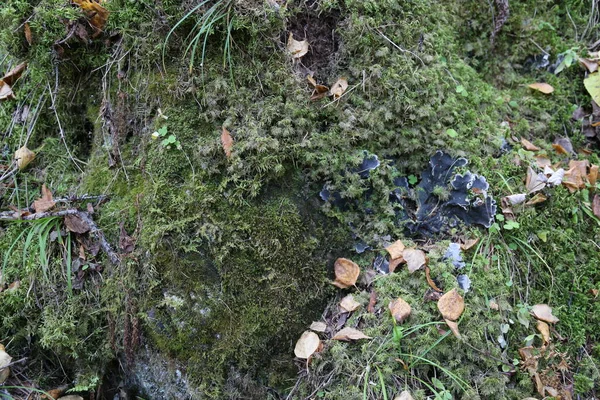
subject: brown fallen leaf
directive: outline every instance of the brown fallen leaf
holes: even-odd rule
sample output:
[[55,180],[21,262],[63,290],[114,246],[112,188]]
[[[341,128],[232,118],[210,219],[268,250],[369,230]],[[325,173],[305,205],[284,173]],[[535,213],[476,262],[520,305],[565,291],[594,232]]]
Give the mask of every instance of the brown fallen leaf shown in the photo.
[[536,193],[530,200],[525,203],[525,205],[529,206],[541,203],[547,200],[547,198],[544,194],[540,193]]
[[352,261],[348,259],[342,258],[338,258],[334,265],[334,270],[336,278],[333,284],[338,287],[344,289],[355,285],[356,282],[360,273],[360,269],[358,265]]
[[425,273],[427,282],[430,287],[434,290],[438,292],[443,293],[443,290],[439,289],[433,280],[430,275],[430,268],[427,266],[425,266]]
[[533,89],[545,94],[549,94],[553,92],[554,88],[550,85],[546,83],[534,83],[527,86],[532,89]]
[[568,188],[571,193],[581,189],[585,188],[588,174],[587,169],[589,166],[589,160],[583,160],[579,161],[577,160],[571,160],[569,163],[569,169],[565,171],[563,179],[562,184]]
[[403,257],[399,258],[390,260],[389,265],[389,272],[392,273],[393,273],[398,266],[406,262]]
[[457,320],[462,314],[464,310],[465,306],[463,297],[462,297],[455,288],[441,297],[437,304],[438,309],[444,318],[453,321]]
[[538,362],[540,355],[535,355],[534,352],[535,349],[531,346],[527,346],[519,349],[518,351],[521,358],[522,359],[521,368],[529,373],[530,376],[534,376],[537,372],[538,366]]
[[307,359],[311,357],[317,350],[321,342],[317,334],[313,332],[309,331],[305,331],[297,342],[295,346],[294,352],[297,357],[303,359]]
[[42,194],[41,198],[34,201],[33,206],[36,213],[42,213],[52,208],[55,204],[51,191],[47,188],[44,183],[41,190]]
[[72,0],[72,3],[78,5],[82,10],[95,32],[92,37],[98,36],[103,30],[107,22],[109,14],[108,10],[101,5],[98,1],[92,0]]
[[411,307],[405,300],[399,297],[395,300],[390,302],[388,306],[389,309],[396,322],[401,323],[409,317],[411,313]]
[[10,86],[14,86],[15,82],[21,77],[22,73],[26,70],[27,66],[27,62],[23,62],[12,69],[8,72],[2,77],[2,81],[9,85]]
[[592,203],[592,209],[593,213],[596,217],[600,218],[600,195],[596,194],[595,193]]
[[33,43],[32,33],[31,30],[30,25],[27,21],[24,25],[24,33],[26,40],[30,47]]
[[587,69],[590,73],[595,73],[598,69],[598,61],[585,58],[579,58],[578,60],[580,64],[581,65]]
[[406,260],[408,269],[411,274],[418,270],[422,268],[426,263],[426,259],[425,254],[422,250],[414,249],[404,249],[403,256],[404,260]]
[[4,368],[6,366],[10,364],[12,360],[12,358],[7,352],[6,354],[5,348],[4,346],[0,344],[0,368],[4,369],[0,369],[0,385],[3,384],[10,375],[10,368],[8,367]]
[[58,399],[69,388],[68,385],[63,385],[46,391],[47,395],[43,393],[40,397],[43,399]]
[[385,250],[389,253],[392,260],[398,259],[403,257],[403,253],[405,249],[405,246],[401,240],[398,240],[393,243],[385,248]]
[[348,341],[364,339],[371,339],[373,338],[366,335],[360,331],[354,328],[346,327],[339,331],[332,339],[333,340]]
[[367,307],[367,311],[372,314],[376,313],[375,312],[375,308],[374,308],[377,302],[377,293],[373,290],[371,290],[370,294],[369,303]]
[[67,230],[76,233],[82,234],[88,232],[90,229],[89,225],[77,214],[67,215],[64,219]]
[[16,98],[13,91],[12,90],[11,86],[2,80],[0,78],[0,101],[8,100],[12,100],[16,99]]
[[592,164],[590,167],[590,171],[587,176],[587,179],[590,184],[593,188],[596,184],[599,172],[599,166],[597,165]]
[[287,49],[290,53],[294,59],[298,59],[302,57],[308,53],[309,45],[308,41],[304,40],[302,41],[298,41],[293,38],[293,33],[290,32],[288,39],[287,45]]
[[135,250],[135,246],[136,242],[135,239],[128,235],[124,227],[124,221],[119,224],[120,227],[119,244],[120,249],[123,254],[127,254],[131,253]]
[[35,157],[35,153],[30,150],[25,146],[24,146],[16,150],[14,154],[14,158],[16,161],[17,166],[19,170],[23,170],[25,168],[33,161]]
[[537,326],[536,326],[542,337],[544,345],[545,345],[549,344],[550,340],[550,332],[548,324],[545,322],[540,320],[539,322],[538,320]]
[[521,138],[521,141],[520,141],[524,148],[529,151],[537,151],[541,150],[540,148],[536,146],[532,143],[524,138]]
[[310,325],[309,329],[310,329],[316,332],[325,332],[327,328],[327,324],[323,322],[319,321],[320,322],[314,322]]
[[532,307],[531,312],[536,319],[553,324],[558,322],[560,320],[552,314],[552,308],[545,304],[537,304]]
[[541,156],[537,156],[539,157],[536,157],[536,165],[540,168],[550,167],[552,164],[551,165],[551,160],[546,157]]
[[361,304],[355,300],[354,299],[352,294],[349,294],[343,298],[339,304],[343,311],[350,312],[352,312],[356,310]]
[[528,167],[526,181],[526,186],[528,193],[532,193],[543,189],[546,185],[547,179],[544,174],[539,174],[534,171],[531,167]]
[[466,251],[470,249],[474,246],[479,242],[479,238],[475,238],[477,239],[469,239],[464,242],[465,243],[460,244],[461,249],[464,251]]
[[444,320],[456,338],[461,339],[461,337],[460,333],[458,329],[458,324],[456,321],[452,321],[447,319],[444,319]]
[[230,158],[234,141],[229,131],[224,127],[222,127],[221,141],[223,149],[227,158]]
[[341,77],[337,82],[333,84],[329,92],[329,94],[333,96],[334,100],[336,100],[340,98],[346,90],[348,87],[348,83],[346,79],[346,78]]
[[308,74],[307,79],[314,89],[310,99],[313,101],[320,99],[327,96],[329,91],[329,87],[322,85],[318,84],[314,79],[314,78]]

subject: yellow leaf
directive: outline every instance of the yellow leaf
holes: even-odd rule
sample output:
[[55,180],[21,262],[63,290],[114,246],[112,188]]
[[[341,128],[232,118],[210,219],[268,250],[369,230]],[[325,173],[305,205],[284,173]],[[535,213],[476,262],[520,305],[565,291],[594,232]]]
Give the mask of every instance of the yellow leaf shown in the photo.
[[295,346],[294,352],[297,358],[308,359],[311,355],[315,353],[319,347],[320,343],[320,339],[316,333],[309,331],[305,331],[297,342]]
[[227,158],[231,158],[231,153],[234,141],[229,131],[224,127],[222,127],[221,141],[223,149]]
[[457,320],[462,314],[465,307],[464,300],[455,288],[449,292],[443,295],[437,303],[438,309],[444,318],[445,319],[453,321]]
[[584,85],[586,89],[596,103],[596,104],[600,104],[600,72],[596,72],[589,75],[584,81]]
[[353,297],[351,293],[342,299],[340,303],[340,307],[345,311],[347,312],[351,312],[357,309],[361,304],[356,301]]
[[355,285],[356,282],[360,273],[360,269],[357,264],[348,259],[342,258],[338,258],[334,265],[334,269],[336,278],[333,284],[338,287],[344,289]]
[[28,148],[24,146],[15,151],[14,155],[14,159],[16,160],[17,167],[21,170],[27,167],[27,165],[31,163],[35,157],[35,153],[28,149]]
[[309,44],[307,40],[299,41],[293,39],[293,33],[290,33],[288,39],[287,48],[290,53],[294,59],[298,59],[302,57],[307,54],[309,48]]
[[349,341],[363,339],[372,339],[371,337],[367,336],[359,330],[353,328],[347,327],[339,331],[331,340]]
[[411,306],[402,298],[398,297],[398,298],[390,303],[388,307],[392,315],[397,322],[401,323],[409,317],[411,313]]
[[537,328],[541,335],[545,346],[547,344],[550,342],[550,333],[548,324],[545,322],[540,320],[537,324]]
[[425,254],[422,250],[412,249],[405,249],[403,253],[403,257],[406,261],[409,272],[412,273],[422,268],[426,263],[426,259]]
[[384,249],[389,253],[392,260],[399,259],[397,258],[402,258],[404,250],[405,250],[405,246],[401,240],[398,240],[393,243]]
[[536,90],[542,92],[540,93],[548,94],[552,93],[555,89],[550,85],[546,83],[534,83],[527,86],[530,88]]
[[347,78],[341,78],[330,88],[329,94],[333,96],[334,100],[338,99],[341,97],[348,87],[348,83],[346,79]]

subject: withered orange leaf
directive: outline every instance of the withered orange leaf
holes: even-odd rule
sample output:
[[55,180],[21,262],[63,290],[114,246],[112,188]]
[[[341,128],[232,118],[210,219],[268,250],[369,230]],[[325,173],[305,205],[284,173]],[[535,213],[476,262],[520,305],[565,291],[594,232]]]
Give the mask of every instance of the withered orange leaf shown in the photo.
[[400,258],[402,258],[404,250],[405,250],[405,246],[401,240],[398,240],[393,243],[385,248],[385,250],[389,253],[392,260]]
[[549,94],[553,92],[554,88],[550,85],[546,83],[534,83],[527,86],[532,89],[533,89],[545,94]]
[[570,192],[574,192],[585,187],[585,182],[587,179],[587,169],[590,163],[586,160],[571,160],[569,163],[569,170],[566,171],[562,182],[564,186],[568,188]]
[[390,311],[396,322],[401,323],[409,317],[411,313],[411,307],[405,300],[399,297],[397,299],[389,303],[388,307]]
[[229,131],[224,127],[222,127],[221,141],[223,149],[227,158],[230,158],[234,141]]
[[23,62],[12,69],[8,72],[2,77],[2,81],[3,81],[10,86],[13,86],[15,82],[19,79],[27,67],[27,62]]
[[550,334],[549,325],[545,322],[540,320],[540,322],[539,320],[536,327],[542,336],[542,337],[544,344],[545,345],[549,343],[550,341]]
[[89,21],[90,25],[96,30],[95,36],[102,32],[107,22],[109,14],[108,10],[99,4],[99,2],[91,0],[72,0],[72,2],[80,7],[86,16]]
[[47,188],[44,183],[41,190],[42,194],[41,198],[34,201],[33,206],[36,213],[41,213],[46,211],[52,208],[55,204],[51,191]]
[[600,195],[596,194],[595,193],[592,203],[592,209],[593,213],[596,217],[600,218]]
[[30,26],[28,22],[27,21],[24,25],[24,33],[27,43],[31,46],[33,42],[32,34]]
[[597,165],[591,165],[589,174],[587,175],[587,179],[589,183],[592,187],[596,185],[597,180],[599,171],[599,166]]
[[354,328],[346,327],[339,331],[331,340],[349,341],[363,339],[373,339],[360,331]]
[[564,154],[566,155],[570,153],[562,146],[563,145],[557,143],[553,143],[552,146],[555,150],[557,154]]
[[430,287],[434,290],[438,292],[442,293],[443,291],[437,287],[435,283],[432,279],[430,275],[430,268],[427,266],[425,266],[425,271],[426,279]]
[[532,143],[524,138],[521,138],[521,141],[520,141],[524,148],[529,151],[538,151],[541,149]]
[[406,262],[403,257],[399,257],[401,258],[398,258],[390,260],[389,265],[389,272],[392,273],[393,273],[398,266]]
[[464,310],[465,306],[463,297],[462,297],[455,288],[449,292],[443,295],[437,303],[438,309],[444,318],[453,321],[457,320],[462,314]]
[[360,269],[358,265],[352,261],[348,259],[342,258],[338,258],[334,264],[335,280],[332,284],[342,289],[354,286],[357,280],[360,273]]

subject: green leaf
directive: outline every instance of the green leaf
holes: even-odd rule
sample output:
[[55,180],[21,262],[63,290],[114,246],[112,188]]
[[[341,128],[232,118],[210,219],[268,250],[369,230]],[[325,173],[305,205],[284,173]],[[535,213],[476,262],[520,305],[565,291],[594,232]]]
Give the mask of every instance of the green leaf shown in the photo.
[[591,96],[594,101],[598,104],[600,104],[600,75],[599,71],[589,75],[584,81],[584,85],[586,89]]
[[432,377],[432,382],[435,387],[441,390],[445,390],[445,386],[444,385],[440,380],[434,377]]
[[453,138],[456,138],[458,135],[457,131],[453,129],[447,129],[446,132],[447,135]]
[[517,102],[513,100],[514,101],[510,101],[509,104],[509,106],[513,108],[518,108],[518,104]]
[[164,137],[168,132],[167,128],[168,127],[164,126],[162,127],[158,130],[158,134],[162,137]]
[[517,318],[519,322],[520,323],[527,328],[529,328],[529,324],[530,322],[529,317],[529,313],[526,307],[520,307],[517,313]]
[[408,179],[409,184],[413,185],[417,183],[418,182],[418,178],[414,175],[410,175],[409,174]]

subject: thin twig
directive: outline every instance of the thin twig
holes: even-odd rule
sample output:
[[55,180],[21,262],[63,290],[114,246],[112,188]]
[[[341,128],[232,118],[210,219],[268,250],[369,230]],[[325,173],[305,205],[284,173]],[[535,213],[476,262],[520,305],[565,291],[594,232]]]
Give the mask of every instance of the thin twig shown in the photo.
[[1,367],[0,366],[0,371],[1,371],[12,366],[23,362],[27,360],[29,358],[25,357],[18,360],[12,362]]
[[413,52],[409,50],[404,49],[398,45],[389,38],[378,29],[376,28],[374,29],[385,39],[397,49],[401,51],[402,52],[411,54],[421,62],[424,67],[426,65],[425,64],[421,58],[416,54]]

